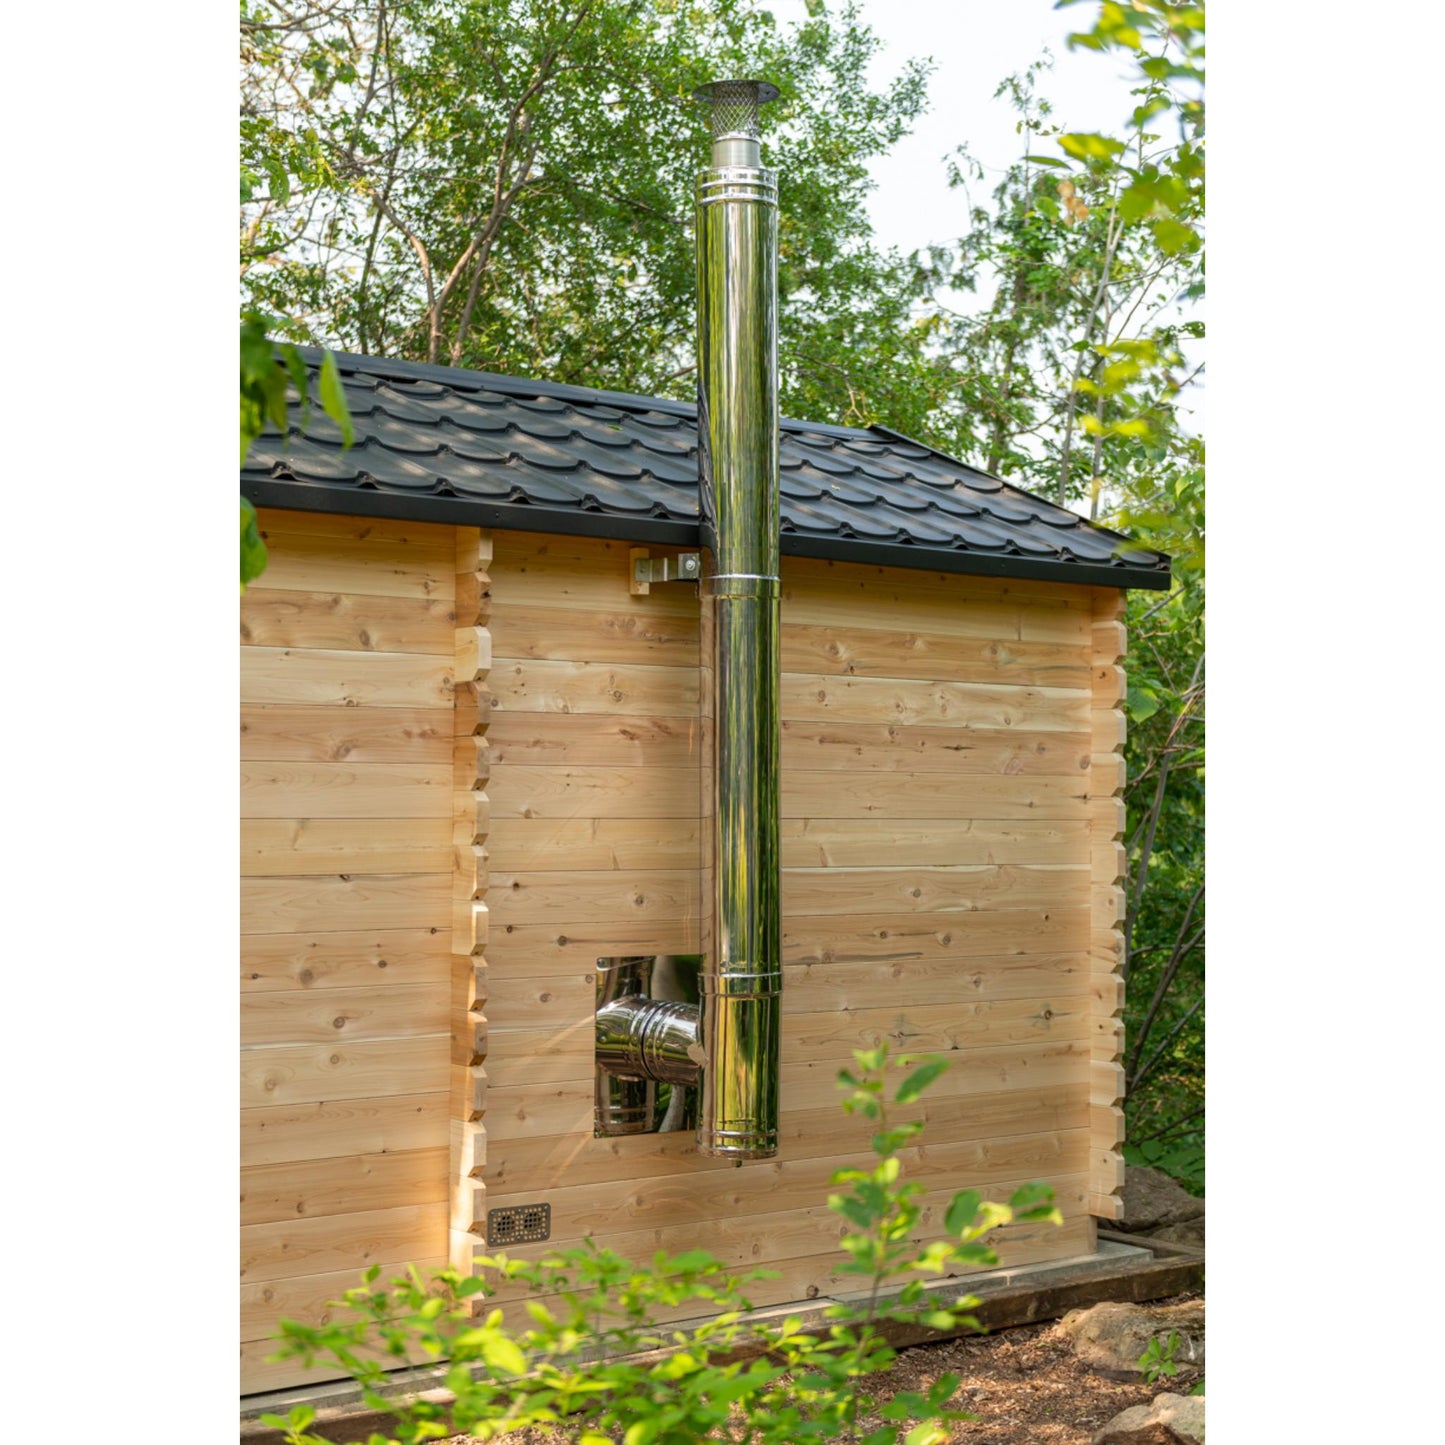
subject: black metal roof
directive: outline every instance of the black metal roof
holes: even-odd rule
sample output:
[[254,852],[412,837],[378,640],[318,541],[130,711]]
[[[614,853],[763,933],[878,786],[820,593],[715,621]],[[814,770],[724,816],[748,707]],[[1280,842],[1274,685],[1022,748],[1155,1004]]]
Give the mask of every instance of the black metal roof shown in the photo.
[[[345,451],[338,428],[313,403],[304,434],[295,407],[288,437],[270,429],[254,443],[241,473],[241,492],[257,505],[595,536],[686,548],[699,546],[696,412],[691,404],[410,362],[335,354],[357,435]],[[781,442],[781,551],[787,554],[902,567],[1121,587],[1168,588],[1169,558],[882,426],[864,430],[784,419]],[[322,353],[301,348],[315,382]]]

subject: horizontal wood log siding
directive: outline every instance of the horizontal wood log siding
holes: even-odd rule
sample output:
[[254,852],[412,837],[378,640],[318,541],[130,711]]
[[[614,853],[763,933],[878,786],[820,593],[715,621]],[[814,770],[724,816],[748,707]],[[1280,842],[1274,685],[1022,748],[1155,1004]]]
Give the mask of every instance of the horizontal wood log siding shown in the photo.
[[683,584],[630,595],[626,543],[504,532],[491,566],[487,996],[486,1205],[551,1203],[553,1244],[587,1237],[640,1254],[701,1244],[741,1267],[765,1263],[782,1277],[752,1289],[755,1302],[790,1300],[841,1288],[838,1220],[824,1207],[829,1172],[867,1154],[866,1131],[837,1108],[835,1077],[854,1049],[887,1037],[901,1049],[948,1051],[954,1064],[918,1110],[929,1131],[905,1160],[937,1209],[953,1190],[972,1184],[997,1195],[1039,1177],[1056,1186],[1067,1225],[1005,1232],[999,1250],[1005,1262],[1064,1257],[1092,1247],[1090,1204],[1102,1135],[1093,1111],[1100,1020],[1116,1006],[1090,959],[1099,897],[1094,792],[1095,598],[1091,590],[785,558],[783,620],[784,1113],[778,1158],[739,1165],[697,1157],[689,1136],[593,1139],[591,1018],[596,955],[697,951],[699,791],[696,594]]
[[454,754],[453,686],[458,645],[458,535],[453,527],[273,511],[261,513],[269,566],[242,599],[241,1389],[246,1393],[324,1379],[328,1372],[266,1363],[279,1317],[318,1320],[367,1265],[439,1267],[446,1262],[455,1144],[449,1133],[452,984]]

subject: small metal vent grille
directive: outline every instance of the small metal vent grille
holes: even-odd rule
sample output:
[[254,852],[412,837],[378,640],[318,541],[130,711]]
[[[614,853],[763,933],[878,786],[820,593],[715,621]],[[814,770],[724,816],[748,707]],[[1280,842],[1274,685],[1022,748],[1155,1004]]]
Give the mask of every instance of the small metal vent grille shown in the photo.
[[544,1241],[550,1237],[550,1205],[545,1203],[489,1209],[487,1216],[487,1243],[489,1247]]

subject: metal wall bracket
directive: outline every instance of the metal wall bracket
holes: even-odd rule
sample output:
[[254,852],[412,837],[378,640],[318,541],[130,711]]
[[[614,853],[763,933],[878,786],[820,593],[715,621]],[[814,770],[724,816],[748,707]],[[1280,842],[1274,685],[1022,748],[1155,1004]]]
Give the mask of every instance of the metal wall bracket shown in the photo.
[[672,557],[652,557],[646,548],[632,548],[629,555],[631,568],[630,591],[633,595],[647,595],[651,584],[674,581],[697,582],[701,575],[700,554],[685,552]]

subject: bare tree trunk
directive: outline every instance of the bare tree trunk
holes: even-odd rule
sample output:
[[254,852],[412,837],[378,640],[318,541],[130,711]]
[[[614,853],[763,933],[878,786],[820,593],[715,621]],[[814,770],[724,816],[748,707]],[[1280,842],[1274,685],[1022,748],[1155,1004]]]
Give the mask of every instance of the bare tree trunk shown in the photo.
[[1107,295],[1117,246],[1123,230],[1123,223],[1117,213],[1117,200],[1112,200],[1106,230],[1106,242],[1097,285],[1085,326],[1084,347],[1079,354],[1065,401],[1065,428],[1060,461],[1060,472],[1056,495],[1057,506],[1066,507],[1073,435],[1078,394],[1076,387],[1089,357],[1089,349],[1097,327],[1100,309]]

